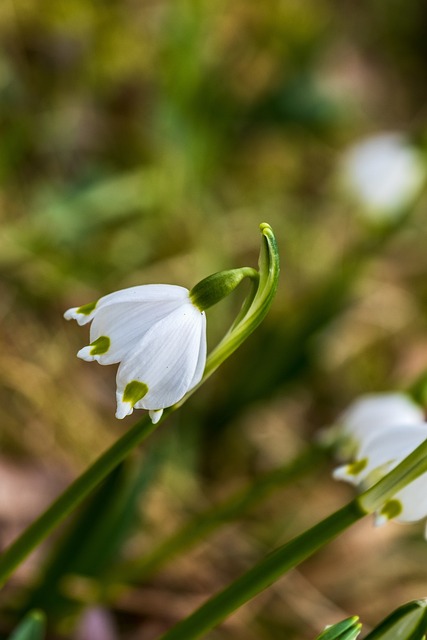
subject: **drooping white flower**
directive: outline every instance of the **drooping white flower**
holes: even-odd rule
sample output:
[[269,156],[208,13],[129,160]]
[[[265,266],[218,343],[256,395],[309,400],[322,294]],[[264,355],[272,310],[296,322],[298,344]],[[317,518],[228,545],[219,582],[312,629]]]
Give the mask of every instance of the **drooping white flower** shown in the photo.
[[344,156],[342,166],[342,173],[344,185],[352,196],[357,199],[363,209],[366,216],[373,220],[386,220],[398,217],[417,195],[425,179],[426,173],[425,164],[417,150],[412,146],[404,134],[397,132],[388,132],[369,137],[355,144],[347,150]]
[[[381,431],[374,437],[365,442],[360,449],[356,460],[352,463],[340,467],[334,471],[334,478],[352,483],[363,490],[368,488],[377,482],[417,448],[427,437],[427,422],[418,424],[395,426]],[[380,525],[392,518],[403,523],[413,522],[427,517],[427,473],[424,473],[395,494],[376,514],[376,524]]]
[[79,351],[77,356],[88,361],[96,360],[101,364],[120,363],[117,374],[117,418],[123,418],[137,408],[147,409],[153,422],[158,422],[164,409],[176,403],[201,380],[206,362],[206,314],[192,302],[189,291],[185,288],[173,285],[142,285],[115,292],[101,298],[97,302],[70,309],[63,314],[67,320],[74,319],[81,325],[92,322],[90,330],[90,344]]
[[424,414],[421,408],[404,393],[394,392],[376,393],[363,395],[349,406],[338,419],[336,429],[338,433],[340,442],[339,450],[340,458],[345,459],[355,455],[360,456],[360,451],[374,438],[383,432],[388,432],[391,428],[424,423]]

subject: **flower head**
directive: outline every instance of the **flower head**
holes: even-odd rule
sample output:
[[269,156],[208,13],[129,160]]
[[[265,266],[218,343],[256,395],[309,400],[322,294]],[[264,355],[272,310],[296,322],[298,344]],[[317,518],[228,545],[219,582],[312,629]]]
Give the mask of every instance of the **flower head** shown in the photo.
[[[342,429],[347,437],[352,437],[357,446],[353,448],[353,456],[352,461],[335,469],[333,475],[335,479],[349,482],[363,491],[372,486],[398,465],[423,442],[427,439],[427,426],[420,408],[407,397],[402,394],[391,393],[365,396],[353,403],[341,418]],[[377,510],[375,522],[378,526],[393,518],[399,522],[413,522],[427,517],[427,473],[424,473],[398,491]]]
[[354,401],[342,414],[337,421],[337,429],[340,441],[339,452],[341,458],[353,457],[373,438],[383,431],[388,432],[389,428],[424,423],[424,415],[422,409],[412,401],[408,395],[396,392],[366,394]]
[[148,409],[153,423],[159,420],[164,409],[176,403],[201,380],[206,362],[206,314],[194,305],[190,298],[190,292],[183,287],[172,285],[142,285],[121,290],[103,297],[96,302],[66,311],[64,316],[67,320],[74,319],[81,325],[91,322],[90,333],[90,344],[79,351],[77,356],[88,361],[95,360],[104,365],[120,363],[117,374],[117,418],[122,418],[132,413],[134,408]]
[[391,220],[400,216],[405,208],[412,202],[419,192],[425,179],[425,165],[419,153],[410,143],[403,133],[395,132],[389,132],[375,135],[360,141],[349,148],[344,157],[343,166],[343,179],[348,190],[359,202],[367,217],[374,221]]
[[[387,432],[383,431],[373,438],[361,449],[357,459],[352,463],[337,468],[333,474],[335,479],[346,481],[358,486],[362,490],[369,488],[394,468],[427,438],[427,423],[422,424],[391,427]],[[376,524],[380,525],[393,518],[399,522],[413,522],[427,517],[427,473],[424,473],[395,494],[392,499],[386,502],[376,514]]]

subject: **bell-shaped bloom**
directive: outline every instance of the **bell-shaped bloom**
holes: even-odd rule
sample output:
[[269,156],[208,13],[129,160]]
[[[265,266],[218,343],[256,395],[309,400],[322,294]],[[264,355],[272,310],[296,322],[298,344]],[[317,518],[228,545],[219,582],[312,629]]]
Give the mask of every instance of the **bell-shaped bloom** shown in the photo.
[[392,392],[388,393],[377,393],[367,394],[359,398],[348,407],[337,420],[335,431],[339,444],[338,453],[342,460],[355,456],[360,457],[360,452],[372,439],[377,437],[380,433],[387,432],[394,427],[401,427],[420,424],[424,424],[424,414],[421,408],[411,400],[409,396],[402,393]]
[[[362,445],[355,461],[351,463],[340,467],[334,471],[334,478],[349,482],[364,490],[376,483],[418,447],[427,437],[427,423],[411,424],[395,426],[384,429],[368,440]],[[376,524],[382,524],[390,519],[395,519],[400,522],[413,522],[427,517],[427,473],[424,473],[395,494],[379,511],[376,515]]]
[[397,132],[388,132],[369,137],[353,145],[345,154],[342,167],[343,181],[349,193],[358,201],[367,217],[378,221],[398,218],[411,203],[420,191],[424,181],[426,172],[424,162],[420,154],[410,143],[403,133]]
[[74,319],[81,325],[91,322],[90,333],[90,344],[79,351],[77,356],[88,361],[96,360],[101,364],[120,363],[117,374],[117,408],[116,417],[123,418],[137,408],[147,409],[153,422],[158,422],[164,409],[176,403],[201,380],[206,363],[206,314],[192,303],[188,289],[173,285],[143,285],[125,289],[105,296],[96,302],[66,311],[64,316],[67,320]]

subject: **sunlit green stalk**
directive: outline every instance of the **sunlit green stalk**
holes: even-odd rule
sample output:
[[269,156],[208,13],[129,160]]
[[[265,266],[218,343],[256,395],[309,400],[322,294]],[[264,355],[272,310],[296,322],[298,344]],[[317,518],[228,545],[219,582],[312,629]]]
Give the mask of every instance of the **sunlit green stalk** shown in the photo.
[[160,640],[193,640],[202,636],[225,619],[231,613],[267,588],[289,570],[296,566],[361,518],[366,514],[356,498],[347,505],[289,542],[274,551],[222,591],[210,599],[192,614],[176,625],[162,636]]

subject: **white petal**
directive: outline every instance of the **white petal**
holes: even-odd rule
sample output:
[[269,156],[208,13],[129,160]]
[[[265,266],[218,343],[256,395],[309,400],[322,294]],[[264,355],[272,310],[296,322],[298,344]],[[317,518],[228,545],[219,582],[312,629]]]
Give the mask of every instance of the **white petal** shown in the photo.
[[351,473],[350,469],[351,465],[344,465],[335,469],[332,474],[333,478],[336,480],[344,481],[354,485],[357,485],[359,482],[358,476]]
[[92,347],[90,346],[85,346],[77,352],[77,357],[84,360],[88,362],[94,361],[100,356],[92,355],[91,353]]
[[424,422],[422,425],[408,425],[400,427],[396,427],[380,433],[361,448],[360,457],[367,460],[367,464],[359,475],[358,479],[365,487],[370,486],[377,481],[398,464],[420,444],[427,438],[427,426]]
[[410,145],[405,136],[399,133],[391,132],[372,136],[354,145],[347,153],[344,160],[344,178],[349,188],[364,206],[372,210],[371,217],[379,219],[393,217],[414,197],[421,187],[425,176],[424,164],[418,152]]
[[117,388],[118,398],[123,393],[127,384],[134,380],[142,382],[148,386],[148,391],[142,400],[137,403],[134,407],[155,410],[169,407],[182,398],[189,389],[194,377],[199,360],[200,348],[202,341],[201,334],[204,329],[204,321],[202,313],[190,303],[184,304],[151,327],[145,334],[135,350],[121,363],[117,375]]
[[92,310],[91,313],[80,313],[79,310],[83,307],[76,307],[68,309],[64,314],[64,319],[69,320],[73,319],[77,321],[80,326],[84,325],[92,320],[95,312],[95,310]]
[[131,403],[129,402],[123,402],[122,398],[122,394],[121,393],[120,400],[117,397],[117,409],[115,415],[116,418],[121,419],[125,418],[128,414],[129,415],[133,413],[133,407]]
[[379,527],[383,526],[389,521],[388,517],[385,514],[378,512],[374,514],[374,525],[375,527]]
[[79,325],[83,325],[89,322],[98,314],[100,310],[111,305],[126,303],[145,303],[169,302],[173,300],[185,302],[188,301],[189,292],[186,288],[175,285],[157,284],[150,284],[131,287],[117,291],[102,297],[93,304],[93,308],[89,312],[88,308],[92,307],[92,303],[68,309],[64,314],[64,318],[68,320],[73,319],[77,321]]
[[163,409],[158,409],[160,410],[150,410],[149,413],[150,418],[153,424],[157,424],[161,418],[161,417],[163,413]]
[[402,503],[402,511],[396,519],[398,522],[413,522],[421,519],[427,517],[427,473],[425,473],[408,485],[394,496],[397,499]]
[[93,344],[100,336],[107,336],[110,341],[110,347],[106,353],[93,357],[101,364],[106,365],[119,362],[124,359],[131,350],[135,348],[146,332],[160,320],[182,305],[182,300],[173,299],[148,302],[122,302],[118,304],[110,304],[99,309],[92,322],[90,333],[90,340]]
[[201,336],[199,348],[199,354],[194,375],[189,387],[188,391],[198,384],[202,378],[204,371],[206,363],[207,344],[206,337],[206,317],[205,312],[201,312],[201,325],[202,323],[201,332]]
[[[368,394],[355,401],[342,415],[337,422],[342,425],[342,430],[355,446],[356,453],[383,431],[387,432],[391,428],[406,425],[420,424],[424,423],[424,414],[420,407],[413,402],[409,397],[401,393],[384,393],[380,394]],[[343,449],[345,454],[345,445]]]
[[152,303],[175,300],[185,302],[189,299],[189,293],[188,289],[177,285],[157,284],[150,284],[126,288],[106,295],[99,299],[96,306],[97,311],[105,307],[113,304],[132,303]]
[[[379,433],[361,448],[359,461],[340,467],[334,471],[333,477],[338,480],[343,480],[358,485],[362,489],[370,487],[396,466],[427,438],[427,423],[396,427]],[[401,502],[402,511],[397,515],[391,517],[401,522],[412,522],[427,517],[427,472],[394,495],[392,499]],[[379,519],[384,515],[387,519],[387,514],[380,512]]]

